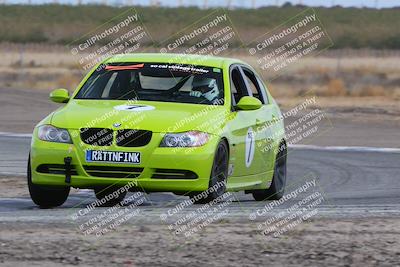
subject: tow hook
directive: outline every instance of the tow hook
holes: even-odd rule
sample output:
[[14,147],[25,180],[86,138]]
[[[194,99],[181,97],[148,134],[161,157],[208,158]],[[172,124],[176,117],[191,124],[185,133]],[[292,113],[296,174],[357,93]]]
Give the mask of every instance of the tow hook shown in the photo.
[[71,164],[72,158],[70,157],[66,157],[64,158],[65,168],[65,183],[66,183],[70,184],[71,182]]

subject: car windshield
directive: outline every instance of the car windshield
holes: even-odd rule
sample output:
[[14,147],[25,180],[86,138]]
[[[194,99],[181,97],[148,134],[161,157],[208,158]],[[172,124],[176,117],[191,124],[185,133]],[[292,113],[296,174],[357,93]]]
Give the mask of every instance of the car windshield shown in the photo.
[[121,100],[128,100],[132,99],[152,101],[173,102],[201,104],[212,105],[210,104],[222,105],[224,93],[223,89],[222,70],[218,68],[179,64],[155,63],[125,63],[117,64],[113,64],[105,65],[95,71],[88,79],[76,95],[75,99]]

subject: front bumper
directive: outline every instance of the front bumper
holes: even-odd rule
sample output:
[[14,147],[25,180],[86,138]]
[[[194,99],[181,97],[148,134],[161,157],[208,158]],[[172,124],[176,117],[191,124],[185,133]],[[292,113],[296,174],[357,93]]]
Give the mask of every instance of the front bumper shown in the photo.
[[[72,137],[74,144],[55,143],[43,141],[37,138],[37,129],[35,129],[32,140],[30,156],[31,160],[32,182],[35,184],[61,186],[70,186],[78,188],[92,188],[99,186],[135,184],[134,190],[178,192],[203,191],[208,188],[210,175],[217,143],[216,138],[211,138],[207,144],[201,147],[193,148],[167,148],[159,146],[164,134],[155,132],[152,139],[148,145],[141,147],[119,147],[114,145],[107,147],[98,147],[94,148],[81,142],[79,137]],[[86,149],[92,149],[129,152],[140,152],[142,159],[140,164],[130,164],[94,162],[86,162],[85,153]],[[71,158],[71,178],[69,182],[62,170],[66,158]],[[134,175],[126,172],[120,172],[121,167],[136,168]],[[48,171],[48,166],[59,166],[59,171]],[[104,170],[108,170],[105,177],[99,177]],[[113,169],[117,170],[113,178]],[[164,171],[167,175],[159,175]],[[96,174],[93,170],[100,169]],[[177,173],[176,178],[173,173]]]

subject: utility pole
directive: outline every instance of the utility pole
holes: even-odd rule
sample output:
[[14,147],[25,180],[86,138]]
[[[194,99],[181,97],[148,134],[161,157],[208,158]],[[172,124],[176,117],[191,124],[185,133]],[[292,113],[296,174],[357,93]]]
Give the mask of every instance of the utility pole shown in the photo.
[[255,9],[256,9],[256,0],[252,0],[252,8]]
[[231,9],[231,3],[232,1],[231,0],[227,0],[227,9]]
[[203,8],[206,9],[208,8],[208,0],[204,0],[204,3]]

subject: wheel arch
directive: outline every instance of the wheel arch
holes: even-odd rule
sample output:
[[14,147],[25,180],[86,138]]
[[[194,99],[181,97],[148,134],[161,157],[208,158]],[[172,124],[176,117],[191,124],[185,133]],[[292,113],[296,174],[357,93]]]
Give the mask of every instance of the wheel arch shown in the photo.
[[230,144],[227,137],[223,136],[220,140],[225,142],[227,146],[228,150],[228,160],[230,156]]
[[284,145],[286,151],[287,151],[287,147],[288,149],[287,144],[287,143],[285,138],[283,138],[280,140],[279,147],[282,145]]
[[287,143],[285,138],[282,138],[279,143],[276,151],[275,158],[276,160],[276,158],[280,152],[282,145],[284,148],[285,153],[287,156],[287,149],[288,151]]

